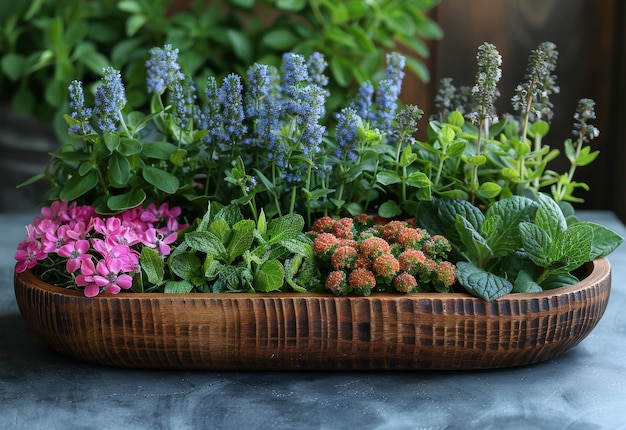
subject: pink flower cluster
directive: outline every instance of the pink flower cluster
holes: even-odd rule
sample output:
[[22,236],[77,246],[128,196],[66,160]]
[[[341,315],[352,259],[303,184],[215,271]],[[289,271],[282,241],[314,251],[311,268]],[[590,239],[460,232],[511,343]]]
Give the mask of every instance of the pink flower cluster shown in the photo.
[[317,260],[323,270],[327,269],[325,287],[336,294],[347,294],[353,292],[363,295],[368,295],[375,289],[379,291],[396,291],[408,293],[435,290],[442,292],[448,291],[456,281],[455,265],[445,259],[451,248],[447,239],[439,235],[431,236],[426,230],[415,227],[410,222],[375,219],[362,215],[358,215],[353,218],[343,218],[336,220],[329,217],[323,217],[315,221],[309,234],[314,237],[313,248]]
[[140,206],[114,215],[99,216],[93,206],[79,206],[75,203],[55,201],[48,207],[41,208],[41,217],[35,218],[34,222],[26,227],[27,235],[19,245],[15,255],[17,272],[35,269],[42,279],[51,278],[60,283],[75,287],[83,288],[85,296],[92,297],[104,292],[116,294],[123,289],[127,290],[132,286],[133,276],[140,272],[139,258],[141,247],[146,246],[155,249],[162,257],[170,254],[170,245],[176,240],[178,231],[187,226],[179,223],[178,218],[182,210],[178,207],[170,208],[166,202],[158,206],[153,203],[144,208]]

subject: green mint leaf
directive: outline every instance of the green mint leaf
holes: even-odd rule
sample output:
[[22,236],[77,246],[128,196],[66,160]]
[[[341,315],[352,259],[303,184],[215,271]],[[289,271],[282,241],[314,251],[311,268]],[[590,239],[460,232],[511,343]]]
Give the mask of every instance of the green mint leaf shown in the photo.
[[217,218],[210,223],[207,231],[213,233],[223,243],[228,243],[232,232],[231,228],[225,220],[221,218]]
[[277,260],[268,260],[260,266],[254,278],[255,291],[268,292],[279,290],[283,286],[285,275],[284,266]]
[[541,267],[547,267],[552,260],[551,252],[553,243],[551,235],[548,232],[537,225],[529,222],[522,222],[519,227],[524,250],[533,263]]
[[236,223],[244,219],[242,215],[238,205],[228,205],[223,207],[218,211],[217,211],[215,215],[215,219],[223,219],[228,225],[232,227]]
[[517,276],[514,283],[512,292],[517,293],[523,293],[540,292],[542,291],[542,287],[534,281],[532,277],[528,272],[524,271],[520,271]]
[[474,227],[468,220],[460,215],[457,215],[455,221],[455,225],[461,241],[467,251],[467,256],[473,261],[480,266],[486,263],[493,253],[486,240]]
[[165,265],[163,260],[160,255],[153,249],[143,245],[140,256],[140,263],[141,267],[146,274],[149,284],[158,285],[163,281],[164,273],[164,267]]
[[577,268],[589,260],[592,253],[593,233],[595,229],[585,224],[579,223],[571,226],[555,238],[550,255],[552,261],[546,268],[552,273],[569,272]]
[[300,215],[294,213],[275,218],[270,221],[267,226],[268,240],[268,244],[280,243],[282,241],[295,238],[301,233],[304,226],[304,218]]
[[623,240],[621,236],[609,229],[601,225],[590,222],[580,222],[575,225],[584,225],[590,227],[593,232],[593,237],[591,254],[589,256],[589,261],[593,260],[597,258],[604,257],[611,253],[622,244]]
[[472,264],[467,262],[458,262],[456,272],[459,283],[471,294],[484,300],[491,301],[511,292],[513,289],[513,284],[507,280],[492,273],[479,268]]
[[[453,245],[461,246],[462,242],[456,227],[456,216],[458,215],[467,220],[476,231],[481,231],[484,220],[484,216],[479,209],[466,200],[448,199],[444,198],[435,200],[436,210],[429,218],[439,226],[438,232],[448,238]],[[427,202],[423,202],[421,206],[425,206]]]
[[167,293],[185,294],[191,292],[194,286],[191,282],[184,280],[179,281],[167,281],[164,288],[164,292]]
[[558,288],[575,284],[575,283],[580,282],[578,278],[570,273],[557,273],[548,275],[541,283],[542,289],[547,290]]
[[226,255],[226,249],[222,241],[212,233],[208,231],[192,231],[185,234],[185,243],[191,248],[211,255],[218,258],[223,259]]
[[173,273],[182,279],[190,281],[192,279],[197,276],[198,272],[202,265],[201,261],[195,254],[187,252],[185,253],[173,255],[169,260],[169,266]]
[[312,243],[310,240],[304,237],[298,237],[300,238],[284,240],[280,242],[281,247],[282,246],[292,253],[312,260],[314,259],[314,255]]
[[[488,231],[482,230],[495,257],[499,257],[507,255],[521,247],[522,243],[519,227],[521,223],[529,221],[534,213],[537,209],[537,204],[528,198],[517,196],[513,196],[508,198],[500,200],[490,206],[485,215],[485,221]],[[490,218],[500,218],[497,222],[491,221],[487,223]]]
[[535,217],[535,224],[549,234],[551,238],[555,237],[561,232],[567,229],[567,222],[562,210],[558,203],[553,199],[551,197],[544,194],[538,194],[539,204]]
[[255,222],[252,220],[241,220],[232,226],[232,236],[227,248],[228,262],[230,264],[238,257],[242,255],[245,251],[249,250],[254,240],[253,230],[255,229]]

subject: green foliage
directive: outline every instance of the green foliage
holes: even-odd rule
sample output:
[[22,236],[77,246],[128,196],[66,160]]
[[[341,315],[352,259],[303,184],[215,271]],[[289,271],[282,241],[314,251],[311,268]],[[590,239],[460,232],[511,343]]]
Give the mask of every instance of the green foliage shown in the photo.
[[174,2],[170,0],[100,0],[33,0],[25,1],[3,2],[0,18],[0,85],[3,101],[10,102],[17,113],[34,115],[47,122],[53,119],[59,140],[66,140],[63,113],[67,111],[68,101],[66,90],[72,79],[91,81],[100,76],[104,67],[113,66],[127,77],[127,90],[134,109],[146,111],[150,101],[145,92],[144,65],[150,48],[168,43],[180,48],[185,69],[200,82],[210,75],[224,76],[231,72],[242,74],[256,61],[278,65],[283,52],[291,51],[308,56],[317,50],[330,59],[336,105],[346,99],[346,89],[366,80],[376,81],[385,57],[383,51],[402,45],[411,55],[407,67],[424,82],[429,79],[428,71],[420,59],[428,56],[427,40],[441,38],[441,29],[424,13],[438,4],[439,0],[402,1],[396,0],[333,2],[314,0],[194,0],[190,2]]
[[236,204],[223,207],[216,203],[210,203],[209,208],[201,220],[189,229],[167,260],[162,260],[154,250],[144,247],[140,259],[143,277],[153,290],[174,293],[201,292],[250,292],[295,291],[303,292],[315,286],[318,281],[313,259],[312,242],[303,235],[304,220],[301,215],[292,214],[272,219],[266,224],[263,212],[258,222],[244,218]]
[[557,203],[549,195],[539,194],[536,201],[525,197],[515,196],[494,202],[484,214],[463,201],[444,199],[436,200],[434,204],[436,216],[431,218],[430,228],[447,235],[458,255],[457,276],[460,284],[471,293],[486,300],[492,300],[510,292],[527,292],[555,288],[577,282],[571,272],[595,258],[606,256],[618,247],[623,240],[620,236],[602,226],[588,222],[575,222],[568,225],[565,215]]

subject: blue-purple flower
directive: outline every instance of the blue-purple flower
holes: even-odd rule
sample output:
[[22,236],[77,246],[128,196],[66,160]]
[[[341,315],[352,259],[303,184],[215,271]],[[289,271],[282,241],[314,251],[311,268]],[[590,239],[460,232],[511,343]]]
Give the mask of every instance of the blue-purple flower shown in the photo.
[[334,154],[338,158],[352,162],[356,161],[358,157],[358,141],[359,137],[358,132],[359,127],[362,127],[362,120],[355,110],[349,107],[341,110],[337,115],[337,123],[335,135],[337,147]]
[[240,142],[247,131],[247,127],[243,123],[245,117],[244,113],[241,78],[235,74],[229,74],[224,80],[219,93],[219,101],[222,108],[223,134],[223,138],[225,142]]
[[69,90],[70,98],[71,117],[79,121],[82,124],[78,125],[70,126],[68,130],[71,133],[81,135],[89,134],[93,129],[89,123],[92,115],[92,109],[85,107],[84,93],[83,91],[82,82],[75,80],[70,83],[68,90]]
[[179,81],[184,80],[184,75],[181,70],[178,60],[178,49],[174,49],[170,43],[162,48],[157,47],[150,49],[151,58],[146,62],[147,80],[148,92],[156,94],[163,94],[167,88]]
[[121,75],[119,71],[111,67],[107,67],[103,69],[104,75],[102,79],[102,84],[96,89],[94,112],[97,118],[99,128],[104,132],[113,132],[117,130],[117,126],[120,119],[120,112],[126,104],[126,100],[125,89],[121,79]]

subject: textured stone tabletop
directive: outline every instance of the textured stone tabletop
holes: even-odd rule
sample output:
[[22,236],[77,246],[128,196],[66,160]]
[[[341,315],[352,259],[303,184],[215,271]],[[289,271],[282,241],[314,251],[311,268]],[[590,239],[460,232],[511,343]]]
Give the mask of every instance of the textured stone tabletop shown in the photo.
[[[0,429],[310,429],[582,429],[626,429],[626,244],[610,256],[613,272],[612,292],[607,311],[592,333],[575,348],[553,360],[526,367],[485,371],[443,372],[271,372],[199,372],[130,370],[95,366],[72,360],[53,352],[29,331],[19,313],[13,293],[13,252],[25,233],[24,226],[32,220],[32,214],[0,214]],[[626,237],[626,229],[611,212],[581,212],[581,218],[603,224]]]

